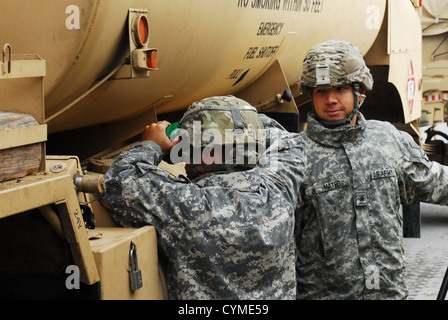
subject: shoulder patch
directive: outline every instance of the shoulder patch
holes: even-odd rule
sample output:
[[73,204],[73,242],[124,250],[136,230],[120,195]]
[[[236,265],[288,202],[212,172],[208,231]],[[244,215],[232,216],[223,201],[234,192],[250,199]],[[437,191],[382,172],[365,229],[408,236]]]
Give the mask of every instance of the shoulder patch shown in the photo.
[[422,148],[415,143],[409,142],[409,146],[411,147],[412,153],[413,158],[417,160],[421,160],[422,159],[426,161],[426,162],[430,162],[430,161],[427,155]]
[[421,155],[423,159],[429,162],[430,161],[427,155],[422,148],[419,148]]

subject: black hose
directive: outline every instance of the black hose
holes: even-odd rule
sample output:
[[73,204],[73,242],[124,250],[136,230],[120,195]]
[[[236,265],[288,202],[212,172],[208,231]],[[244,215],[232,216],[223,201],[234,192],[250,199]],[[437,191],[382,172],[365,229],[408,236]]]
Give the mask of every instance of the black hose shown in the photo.
[[434,131],[434,127],[431,127],[425,131],[427,134],[427,136],[425,140],[425,143],[429,143],[432,138],[436,135],[439,135],[448,140],[448,135],[442,132],[435,130]]
[[445,273],[444,278],[445,279],[443,279],[441,287],[437,297],[437,300],[445,300],[446,295],[448,290],[448,267]]

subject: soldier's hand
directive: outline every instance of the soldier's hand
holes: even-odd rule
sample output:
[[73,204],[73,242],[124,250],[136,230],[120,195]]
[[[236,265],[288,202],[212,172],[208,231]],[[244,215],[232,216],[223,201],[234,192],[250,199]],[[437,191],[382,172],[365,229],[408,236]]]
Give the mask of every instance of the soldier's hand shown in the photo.
[[161,147],[163,154],[167,154],[179,141],[179,138],[177,138],[172,141],[168,138],[165,132],[166,128],[171,124],[167,121],[158,121],[160,122],[150,124],[144,128],[141,138],[141,140],[151,140],[157,143]]

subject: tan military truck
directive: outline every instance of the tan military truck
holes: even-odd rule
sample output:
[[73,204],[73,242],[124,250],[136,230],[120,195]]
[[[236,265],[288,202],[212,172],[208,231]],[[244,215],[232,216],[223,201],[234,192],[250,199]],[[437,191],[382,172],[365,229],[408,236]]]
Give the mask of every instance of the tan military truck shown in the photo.
[[[306,124],[298,121],[300,111],[303,120],[309,107],[308,97],[300,93],[299,82],[303,57],[311,46],[332,38],[351,41],[360,48],[375,78],[375,86],[362,110],[368,117],[388,120],[419,137],[418,120],[421,114],[421,28],[419,16],[420,1],[400,0],[297,0],[203,0],[199,1],[123,0],[119,1],[93,0],[3,0],[0,4],[0,46],[3,50],[0,65],[0,298],[162,299],[167,297],[163,269],[158,258],[156,232],[152,226],[136,229],[118,228],[99,202],[104,189],[102,176],[118,153],[136,141],[144,125],[163,119],[175,122],[191,102],[210,96],[232,94],[247,100],[259,110],[279,119],[292,131],[301,131]],[[164,164],[174,175],[182,172],[182,168]]]
[[447,148],[448,136],[447,124],[448,118],[447,105],[448,99],[448,8],[445,2],[433,0],[424,1],[421,9],[422,15],[422,91],[423,89],[422,114],[420,124],[424,140],[422,144],[423,148],[431,159],[444,164],[448,164],[448,146]]

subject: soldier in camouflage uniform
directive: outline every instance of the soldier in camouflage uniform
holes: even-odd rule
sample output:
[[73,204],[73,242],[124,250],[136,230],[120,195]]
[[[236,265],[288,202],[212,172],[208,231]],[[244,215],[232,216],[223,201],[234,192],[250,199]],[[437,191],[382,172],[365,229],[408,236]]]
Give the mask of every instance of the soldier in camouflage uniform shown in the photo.
[[303,206],[297,211],[296,219],[298,299],[404,299],[407,295],[405,263],[402,242],[402,215],[399,209],[400,204],[410,204],[417,201],[448,205],[448,168],[434,162],[430,162],[408,133],[399,131],[389,123],[371,120],[367,121],[358,110],[364,98],[363,92],[372,88],[373,80],[359,50],[350,42],[331,40],[311,48],[303,62],[302,88],[311,94],[313,107],[308,117],[307,130],[301,133],[306,143],[305,152],[307,160],[303,190]]
[[[124,227],[139,227],[150,224],[157,229],[160,252],[166,260],[167,285],[170,299],[296,299],[294,221],[295,206],[299,201],[297,191],[303,178],[303,141],[299,134],[283,139],[288,133],[273,120],[256,112],[247,102],[230,96],[209,98],[195,103],[188,109],[180,123],[189,135],[178,144],[169,140],[165,134],[166,122],[151,125],[144,130],[143,141],[135,144],[130,150],[121,153],[105,176],[107,190],[103,202],[117,222]],[[235,161],[219,164],[217,160],[209,164],[191,162],[196,172],[185,176],[173,177],[166,171],[157,166],[162,158],[162,151],[166,154],[185,141],[194,143],[194,121],[200,124],[201,135],[208,129],[224,133],[224,129],[239,130],[246,137],[242,143],[262,142],[263,137],[269,138],[269,148],[262,154],[256,154],[255,162],[248,161],[251,152],[244,154],[245,161]],[[198,143],[203,147],[212,144],[215,140],[205,137]],[[234,147],[234,142],[224,139],[219,144],[231,143],[230,150]],[[261,129],[261,134],[256,133],[256,129]]]

